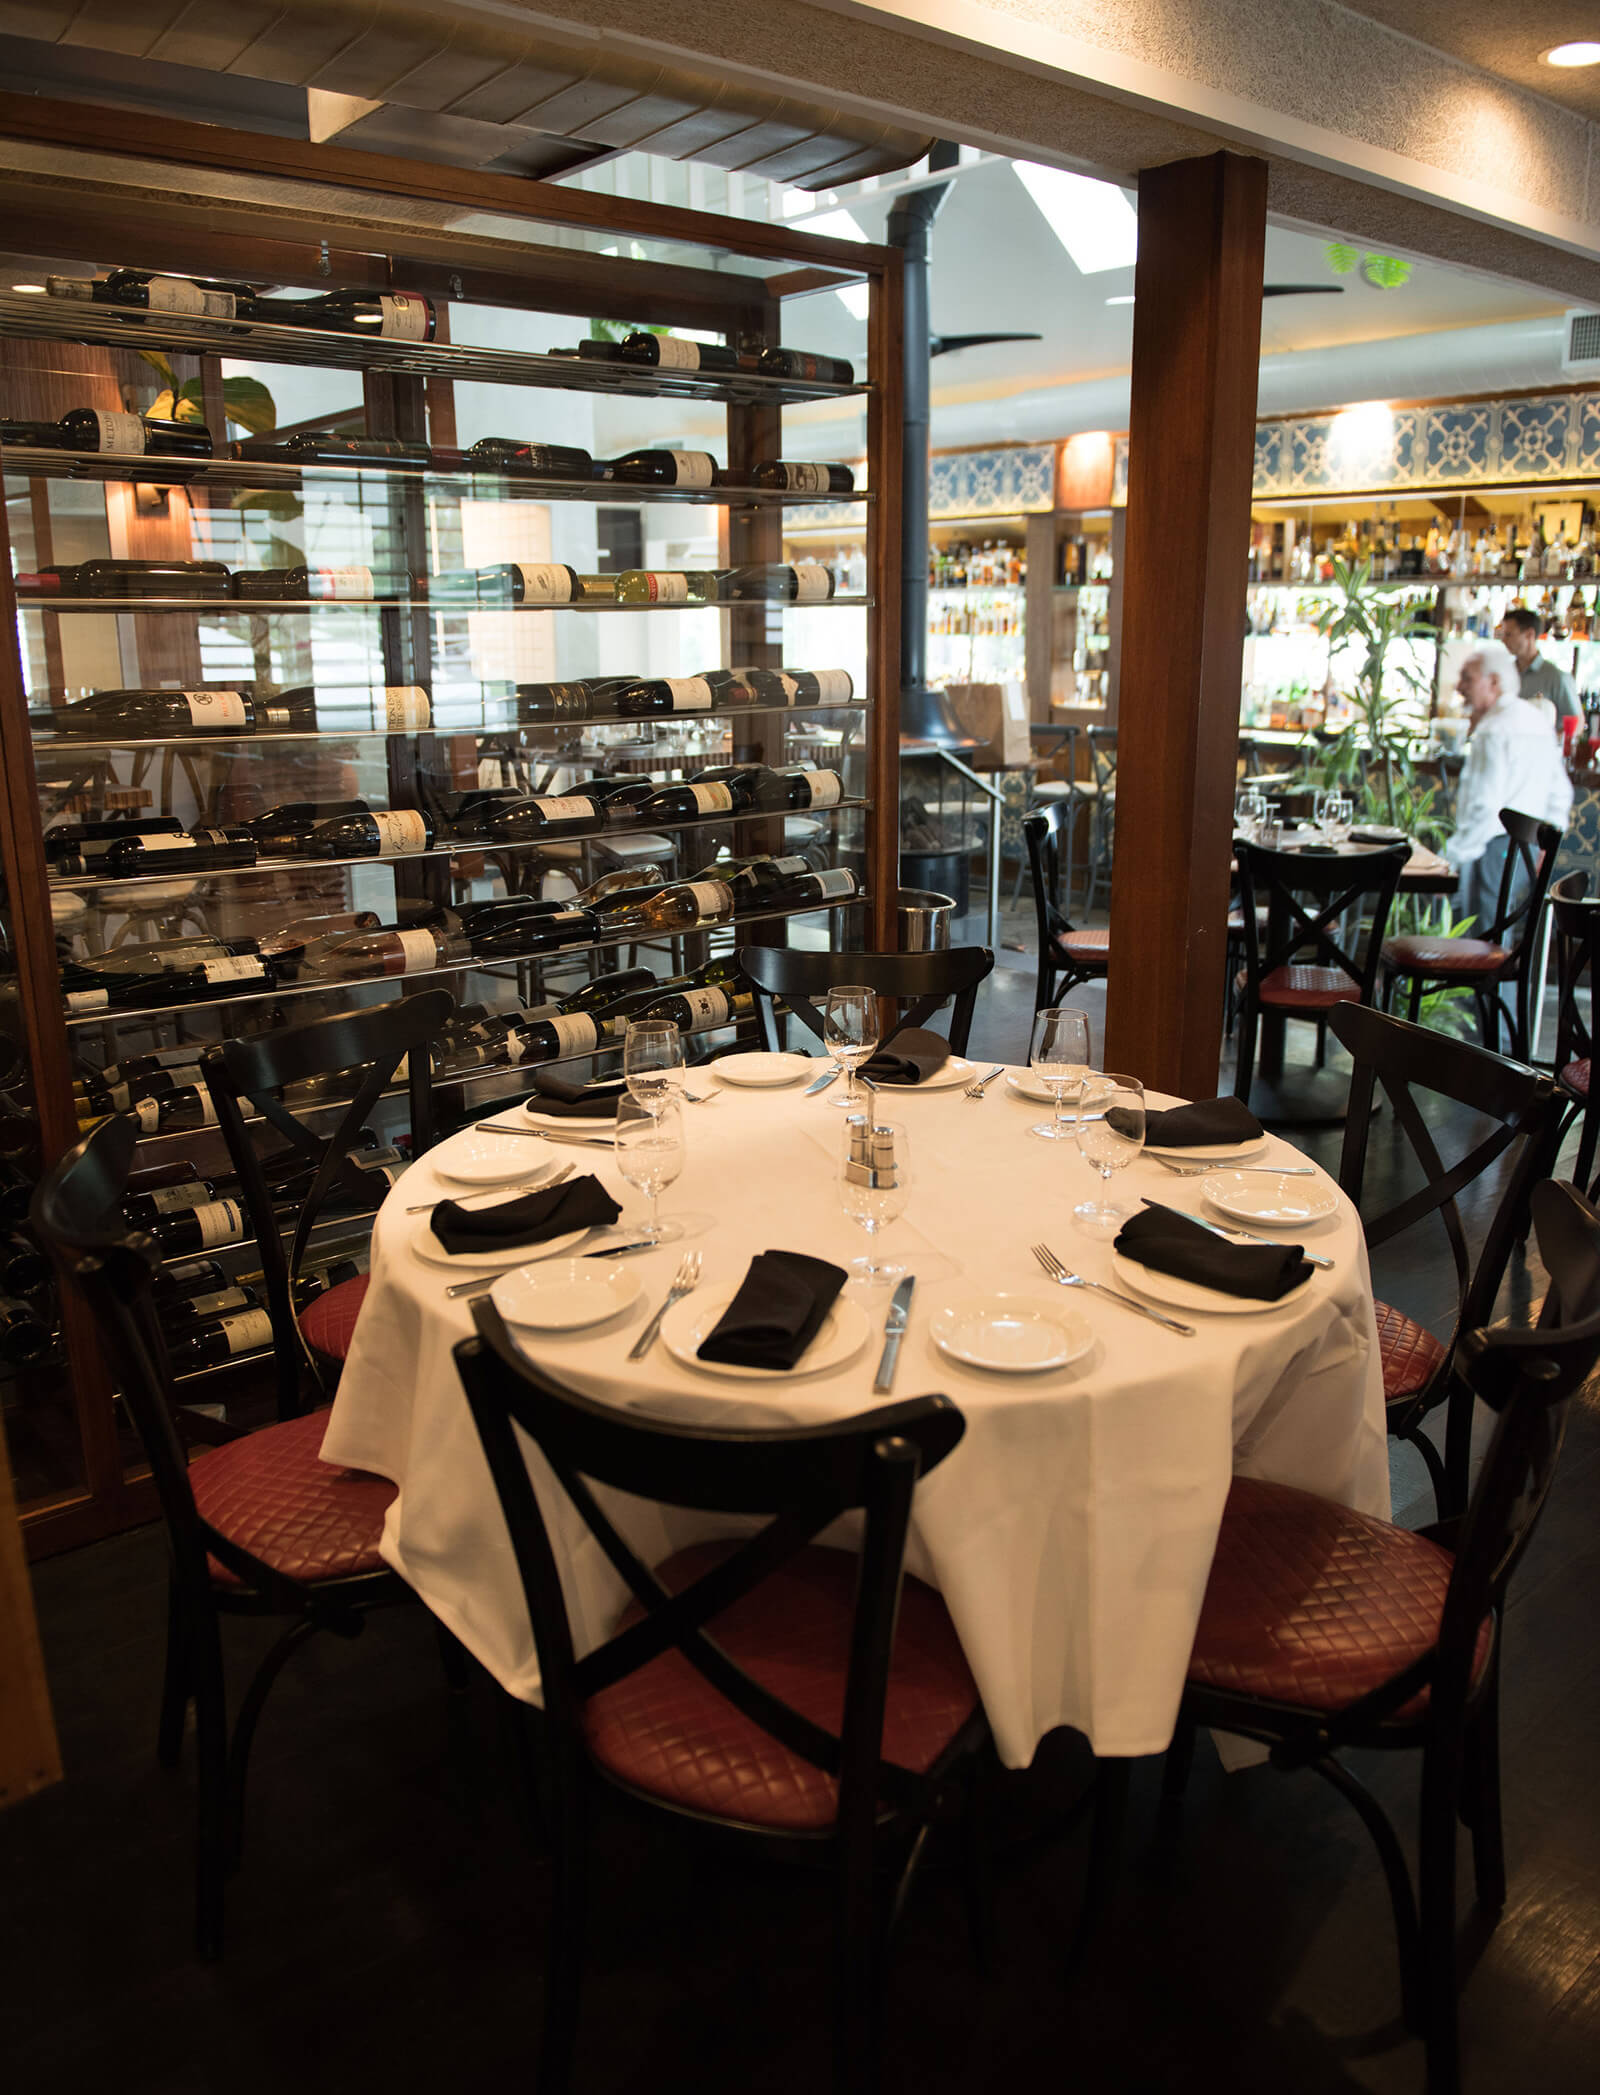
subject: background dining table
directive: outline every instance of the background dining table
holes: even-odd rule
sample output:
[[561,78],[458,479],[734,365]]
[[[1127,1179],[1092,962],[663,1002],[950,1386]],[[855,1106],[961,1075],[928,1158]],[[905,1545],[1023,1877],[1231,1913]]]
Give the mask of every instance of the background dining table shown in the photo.
[[[945,1392],[967,1420],[963,1443],[918,1489],[907,1567],[942,1591],[978,1683],[1004,1763],[1022,1767],[1056,1726],[1076,1726],[1100,1755],[1145,1755],[1169,1743],[1229,1481],[1236,1472],[1296,1484],[1382,1516],[1390,1505],[1383,1396],[1369,1269],[1359,1223],[1346,1200],[1302,1235],[1307,1248],[1333,1260],[1280,1305],[1177,1312],[1196,1328],[1184,1338],[1087,1291],[1052,1287],[1029,1252],[1042,1239],[1081,1275],[1111,1278],[1111,1244],[1075,1233],[1070,1212],[1095,1181],[1074,1145],[1029,1134],[1047,1108],[1014,1092],[1008,1076],[975,1103],[959,1087],[879,1090],[876,1109],[908,1132],[912,1194],[906,1214],[874,1241],[919,1279],[893,1393]],[[660,1339],[640,1362],[625,1357],[689,1247],[703,1253],[702,1289],[735,1286],[756,1251],[785,1248],[843,1263],[868,1247],[840,1206],[839,1161],[845,1115],[800,1089],[742,1089],[697,1070],[692,1083],[717,1101],[685,1108],[687,1163],[662,1208],[686,1224],[683,1241],[618,1261],[644,1283],[630,1308],[597,1327],[522,1337],[541,1367],[586,1394],[677,1420],[741,1426],[829,1421],[871,1407],[889,1289],[850,1286],[870,1331],[856,1355],[823,1373],[730,1380],[677,1360]],[[445,1624],[513,1695],[536,1701],[539,1672],[509,1542],[450,1350],[473,1330],[469,1302],[445,1296],[452,1276],[417,1256],[430,1216],[405,1210],[455,1189],[443,1178],[457,1135],[416,1163],[385,1203],[372,1234],[372,1280],[322,1446],[325,1460],[381,1473],[397,1485],[382,1550]],[[937,1349],[929,1327],[941,1304],[996,1291],[1083,1316],[1094,1336],[1087,1355],[1061,1368],[1018,1375],[968,1366]],[[529,1463],[587,1642],[602,1641],[627,1598],[619,1580],[533,1450]],[[646,1562],[734,1525],[630,1499],[612,1512]],[[1144,1195],[1203,1213],[1199,1184],[1143,1156],[1116,1178],[1117,1197],[1136,1206]],[[643,1202],[621,1182],[610,1147],[548,1146],[549,1161],[593,1172],[624,1208],[616,1242],[636,1235]],[[1304,1163],[1280,1138],[1267,1137],[1256,1162]],[[544,1161],[545,1145],[527,1139],[528,1166]],[[520,1106],[496,1117],[527,1126]]]

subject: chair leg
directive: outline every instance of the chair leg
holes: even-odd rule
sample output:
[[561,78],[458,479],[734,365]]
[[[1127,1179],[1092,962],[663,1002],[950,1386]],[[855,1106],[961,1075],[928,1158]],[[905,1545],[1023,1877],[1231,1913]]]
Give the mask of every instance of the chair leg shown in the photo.
[[998,1764],[991,1747],[986,1746],[973,1755],[968,1770],[963,1831],[965,1896],[969,1932],[976,1966],[984,1977],[992,1976],[992,1881],[991,1858],[994,1774]]
[[1434,1495],[1438,1517],[1447,1518],[1452,1496],[1449,1484],[1446,1463],[1431,1438],[1423,1429],[1420,1422],[1398,1437],[1418,1451],[1425,1463]]
[[1239,1006],[1236,1063],[1235,1096],[1248,1105],[1254,1070],[1258,1023],[1258,1009],[1248,984]]
[[222,1954],[225,1887],[230,1863],[229,1761],[226,1705],[220,1645],[213,1620],[195,1641],[193,1686],[196,1720],[196,1948],[201,1960],[214,1961]]
[[1410,977],[1408,1018],[1412,1024],[1418,1024],[1423,991],[1423,982],[1420,974],[1414,974]]
[[1351,1803],[1366,1826],[1379,1855],[1391,1901],[1400,1971],[1403,2021],[1408,2029],[1420,2033],[1424,2027],[1424,2003],[1421,1947],[1417,1908],[1404,1856],[1393,1828],[1376,1799],[1339,1760],[1330,1754],[1307,1764]]
[[1422,2010],[1427,2069],[1427,2095],[1458,2095],[1459,2073],[1456,1926],[1457,1819],[1460,1787],[1459,1744],[1454,1740],[1436,1743],[1425,1753],[1419,1833]]
[[249,1758],[257,1725],[269,1691],[289,1657],[316,1632],[318,1624],[308,1617],[302,1617],[278,1640],[258,1667],[241,1705],[229,1757],[229,1867],[237,1867],[243,1844],[244,1804]]
[[1083,1960],[1109,1912],[1114,1897],[1126,1819],[1131,1763],[1127,1758],[1099,1758],[1096,1763],[1090,1857],[1077,1929],[1068,1953],[1068,1970],[1075,1969]]
[[582,1769],[570,1748],[562,1747],[567,1779],[558,1785],[549,1819],[553,1845],[552,1905],[546,1963],[546,1996],[536,2084],[540,2095],[564,2095],[570,2085],[578,2019],[587,1903],[586,1824]]
[[1469,1823],[1472,1840],[1476,1897],[1480,1912],[1497,1917],[1504,1908],[1506,1889],[1499,1760],[1499,1652],[1491,1659],[1491,1675],[1466,1741],[1465,1793],[1470,1803]]
[[862,1828],[857,1839],[845,1834],[837,1884],[838,1899],[834,1932],[834,2007],[833,2030],[835,2095],[878,2095],[880,1990],[883,1955],[877,1916],[870,1828]]
[[157,1742],[158,1765],[171,1770],[179,1765],[186,1712],[192,1696],[189,1657],[189,1633],[180,1602],[176,1573],[169,1570],[167,1635]]

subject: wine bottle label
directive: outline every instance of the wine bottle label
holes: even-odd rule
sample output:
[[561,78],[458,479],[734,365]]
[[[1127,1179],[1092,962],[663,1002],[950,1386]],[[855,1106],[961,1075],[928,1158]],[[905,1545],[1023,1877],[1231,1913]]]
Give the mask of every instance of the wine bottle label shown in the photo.
[[797,702],[799,694],[798,681],[792,676],[781,671],[776,673],[785,698],[790,705]]
[[247,709],[242,696],[236,692],[185,692],[180,694],[187,703],[191,724],[198,729],[213,730],[245,727],[247,720]]
[[367,600],[374,596],[373,574],[369,566],[363,564],[311,570],[308,576],[308,596],[321,600]]
[[563,822],[571,820],[598,821],[602,819],[599,809],[594,801],[585,796],[534,797],[533,805],[539,808],[547,822]]
[[700,350],[698,344],[670,336],[657,337],[657,362],[660,368],[696,371],[700,368]]
[[826,705],[840,705],[849,703],[853,695],[853,680],[849,671],[842,669],[818,671],[814,673],[818,689],[815,703]]
[[781,856],[769,861],[773,871],[784,878],[797,877],[807,871],[807,862],[801,855]]
[[645,576],[646,597],[649,602],[667,604],[683,604],[689,601],[688,576],[681,572],[652,572]]
[[103,989],[67,993],[65,1000],[65,1006],[68,1013],[80,1013],[106,1009],[109,1005],[109,992]]
[[253,1309],[244,1313],[225,1317],[221,1321],[220,1328],[226,1337],[229,1354],[234,1355],[267,1347],[272,1343],[272,1326],[269,1312],[263,1309]]
[[[154,1133],[160,1130],[160,1109],[163,1098],[177,1097],[177,1091],[162,1094],[162,1098],[147,1098],[138,1102],[134,1109],[142,1133]],[[191,1119],[191,1126],[217,1126],[215,1108],[209,1091],[201,1087],[195,1087],[195,1105],[190,1112],[198,1112],[198,1120]]]
[[842,783],[838,774],[827,769],[803,774],[810,789],[810,806],[821,807],[834,805],[841,799]]
[[592,1051],[599,1041],[599,1025],[589,1014],[556,1015],[550,1022],[556,1038],[558,1053],[566,1055]]
[[197,844],[221,848],[227,847],[230,841],[224,829],[206,828],[193,832],[191,840]]
[[726,891],[722,883],[717,881],[689,882],[686,891],[694,899],[697,910],[701,915],[721,913],[726,906]]
[[827,600],[831,592],[831,574],[828,568],[820,563],[797,563],[793,570],[796,580],[796,592],[795,601],[803,603]]
[[201,837],[193,835],[163,835],[159,839],[153,838],[145,841],[140,848],[146,853],[154,851],[164,852],[171,851],[179,851],[200,847]]
[[689,1023],[682,1030],[695,1032],[709,1029],[727,1023],[730,1010],[730,1000],[724,991],[714,988],[703,988],[684,992],[684,1001],[689,1011]]
[[518,563],[512,563],[521,582],[524,603],[539,604],[566,604],[572,601],[572,571],[564,565]]
[[249,980],[265,980],[268,971],[265,963],[259,956],[231,956],[204,962],[200,970],[207,985],[225,982]]
[[372,819],[378,831],[380,856],[391,856],[423,851],[427,846],[427,834],[424,818],[420,812],[407,810],[374,813]]
[[225,1288],[188,1298],[192,1321],[200,1321],[220,1317],[234,1311],[247,1309],[250,1305],[244,1291],[238,1288]]
[[829,483],[828,466],[807,462],[788,462],[780,464],[781,486],[788,491],[799,493],[824,493],[828,491]]
[[837,899],[852,896],[856,893],[856,878],[848,868],[832,868],[817,873],[812,876],[815,886],[815,892],[819,899]]
[[382,322],[380,331],[383,338],[419,341],[426,339],[428,327],[428,309],[426,301],[414,294],[397,293],[381,296]]
[[236,315],[237,299],[235,294],[205,289],[187,279],[156,275],[147,286],[147,309],[154,311],[231,320]]
[[143,454],[145,448],[145,431],[143,418],[135,413],[95,410],[98,437],[97,448],[100,452]]
[[690,789],[697,812],[707,814],[731,811],[733,806],[732,793],[726,785],[718,783],[692,785]]
[[386,687],[384,693],[386,725],[391,730],[425,730],[431,723],[431,707],[428,693],[423,687]]
[[698,711],[711,709],[713,705],[713,693],[709,681],[702,677],[681,679],[665,679],[664,683],[674,711]]
[[[669,455],[674,463],[676,484],[681,487],[699,489],[712,487],[715,463],[711,456],[705,453],[672,451]],[[696,368],[699,360],[696,350]]]
[[195,1181],[155,1190],[150,1197],[157,1215],[205,1205],[209,1198],[209,1190],[202,1182]]
[[438,947],[432,930],[399,931],[396,935],[402,957],[401,972],[408,973],[432,968],[437,965],[439,957]]
[[193,1209],[194,1220],[200,1232],[202,1249],[210,1249],[222,1245],[242,1241],[245,1235],[244,1211],[236,1201],[220,1201]]

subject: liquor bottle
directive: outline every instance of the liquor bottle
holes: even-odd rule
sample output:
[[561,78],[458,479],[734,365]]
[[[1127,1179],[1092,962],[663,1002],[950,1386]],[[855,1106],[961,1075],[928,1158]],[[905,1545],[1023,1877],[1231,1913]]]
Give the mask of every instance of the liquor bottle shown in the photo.
[[473,933],[470,945],[471,954],[478,959],[511,958],[535,955],[593,944],[601,934],[601,921],[594,911],[569,905],[546,914],[506,920]]
[[849,704],[854,696],[853,678],[847,669],[834,669],[817,671],[749,668],[734,672],[750,685],[760,704],[780,706],[839,706]]
[[570,683],[517,685],[511,702],[517,721],[524,723],[587,721],[591,716],[592,697],[590,684],[581,681]]
[[733,895],[725,883],[715,877],[675,884],[636,902],[624,896],[611,903],[603,903],[594,911],[607,937],[679,933],[727,921],[733,916]]
[[480,569],[450,572],[431,577],[431,593],[434,600],[452,601],[457,599],[482,606],[515,604],[534,608],[616,602],[616,579],[608,575],[580,574],[567,564],[508,562]]
[[228,596],[229,570],[219,561],[150,561],[95,559],[75,565],[16,574],[13,582],[18,596],[84,597],[133,599],[172,597],[222,599]]
[[730,345],[691,341],[671,335],[659,335],[646,330],[636,330],[619,342],[586,339],[578,344],[578,354],[582,359],[692,373],[719,374],[737,372],[743,363],[739,351]]
[[373,979],[434,970],[470,960],[472,950],[461,936],[427,926],[411,929],[381,926],[375,930],[344,934],[306,949],[299,968],[302,976],[342,980]]
[[157,1097],[148,1097],[136,1102],[130,1110],[142,1134],[147,1136],[180,1132],[191,1132],[217,1125],[215,1109],[209,1090],[202,1084],[176,1088]]
[[526,843],[598,834],[607,826],[603,803],[579,791],[557,796],[528,796],[490,814],[485,825],[489,839],[497,843]]
[[256,1307],[221,1317],[217,1322],[171,1338],[168,1349],[173,1372],[179,1376],[226,1363],[235,1358],[265,1351],[273,1345],[273,1332],[270,1314],[265,1308]]
[[428,692],[423,687],[310,686],[289,688],[258,700],[256,709],[264,732],[321,732],[346,735],[373,732],[418,732],[431,726],[432,710]]
[[52,1334],[50,1327],[34,1308],[12,1297],[0,1296],[0,1359],[19,1365],[38,1359],[49,1349]]
[[776,347],[769,347],[759,351],[758,368],[762,376],[836,385],[854,385],[855,377],[853,365],[846,359]]
[[820,562],[805,562],[792,565],[761,565],[738,567],[723,571],[717,578],[719,601],[771,601],[809,603],[825,601],[834,595],[834,578],[831,570]]
[[205,423],[143,416],[136,412],[79,408],[71,410],[56,422],[0,422],[0,443],[96,453],[207,458],[213,456],[213,439]]
[[162,1324],[170,1329],[214,1323],[218,1319],[258,1306],[259,1296],[254,1288],[238,1285],[228,1285],[199,1292],[158,1297],[156,1304],[157,1315]]
[[478,440],[465,452],[465,462],[469,467],[501,473],[509,477],[582,482],[591,481],[595,476],[594,460],[589,452],[578,447],[542,444],[511,439],[490,437]]
[[329,568],[301,564],[287,567],[241,570],[233,573],[231,595],[244,601],[401,601],[427,598],[427,580],[402,567],[359,564]]
[[248,1220],[243,1203],[226,1198],[158,1218],[148,1229],[166,1256],[180,1256],[187,1253],[204,1252],[245,1241],[249,1233]]
[[238,440],[229,447],[233,457],[243,460],[261,460],[285,463],[374,463],[385,466],[429,467],[432,457],[428,444],[419,441],[348,432],[299,430],[283,436],[272,434]]
[[301,857],[313,832],[319,825],[343,816],[368,814],[370,810],[363,799],[339,801],[298,802],[281,804],[245,821],[242,826],[255,840],[260,858]]
[[707,712],[716,709],[716,698],[712,683],[706,677],[643,679],[626,684],[616,691],[612,700],[617,715],[624,718]]
[[661,449],[641,449],[595,466],[595,478],[605,481],[629,485],[665,486],[708,491],[714,484],[716,462],[710,453]]
[[712,604],[718,601],[718,574],[713,570],[679,571],[626,570],[616,578],[615,599],[618,603],[636,606],[652,605]]
[[278,325],[303,326],[394,340],[432,341],[435,329],[435,310],[430,300],[416,293],[400,292],[373,295],[348,289],[312,298],[285,300],[273,298],[259,301],[252,318]]
[[220,868],[249,867],[257,862],[256,842],[247,829],[235,827],[224,829],[203,829],[176,836],[121,838],[109,845],[101,860],[107,876],[117,878],[173,873],[195,874]]
[[52,275],[45,280],[48,295],[146,309],[180,316],[231,319],[258,297],[255,287],[238,281],[195,278],[120,268],[111,271],[105,278],[89,280]]
[[49,721],[56,734],[110,740],[122,736],[140,739],[165,739],[182,736],[252,734],[270,729],[269,710],[237,690],[133,689],[100,695],[54,710]]
[[733,488],[743,486],[803,495],[846,494],[854,491],[855,483],[853,470],[845,464],[785,460],[762,460],[747,470],[728,468],[718,470],[717,485]]
[[31,1237],[19,1231],[0,1232],[0,1290],[17,1297],[30,1297],[44,1291],[50,1284],[52,1273],[50,1261]]
[[434,849],[437,837],[431,816],[424,810],[396,810],[346,815],[318,824],[306,841],[303,856],[326,859],[409,856]]

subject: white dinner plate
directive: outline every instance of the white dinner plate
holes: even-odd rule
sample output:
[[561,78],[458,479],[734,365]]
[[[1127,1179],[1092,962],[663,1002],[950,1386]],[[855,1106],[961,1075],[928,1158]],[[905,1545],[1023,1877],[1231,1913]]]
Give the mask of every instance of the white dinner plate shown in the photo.
[[963,1297],[938,1309],[929,1327],[936,1346],[953,1358],[974,1367],[1005,1373],[1033,1373],[1066,1365],[1092,1350],[1096,1333],[1085,1317],[1071,1307],[1022,1294],[998,1293],[990,1295]]
[[[886,1083],[875,1079],[882,1091],[895,1094],[932,1091],[961,1086],[972,1081],[979,1073],[977,1066],[961,1057],[952,1055],[942,1067],[916,1084]],[[894,1050],[892,1046],[886,1051],[892,1054]]]
[[1337,1188],[1330,1182],[1259,1172],[1252,1173],[1221,1171],[1207,1175],[1199,1184],[1206,1199],[1222,1213],[1238,1221],[1297,1228],[1325,1219],[1336,1212],[1339,1200]]
[[514,1134],[473,1133],[461,1135],[441,1145],[430,1157],[441,1178],[457,1186],[492,1187],[548,1175],[555,1162],[541,1162],[537,1150],[530,1156],[525,1138]]
[[[1032,1071],[1007,1071],[1004,1081],[1007,1087],[1022,1097],[1034,1101],[1053,1104],[1055,1095],[1049,1085]],[[1070,1083],[1066,1087],[1066,1095],[1070,1105],[1072,1097],[1072,1087]],[[1076,1114],[1070,1111],[1067,1117],[1074,1118]]]
[[447,1253],[432,1232],[429,1217],[417,1217],[420,1226],[412,1248],[424,1263],[459,1275],[474,1271],[495,1271],[546,1259],[571,1250],[591,1234],[588,1228],[564,1233],[541,1244],[482,1249],[460,1254]]
[[697,1290],[677,1303],[663,1320],[660,1337],[673,1357],[683,1365],[714,1376],[750,1380],[785,1380],[832,1370],[853,1358],[867,1342],[870,1327],[864,1311],[854,1302],[839,1296],[809,1347],[792,1370],[760,1369],[698,1359],[698,1347],[708,1336],[738,1292],[738,1286],[725,1286],[707,1291]]
[[501,1276],[490,1290],[491,1298],[506,1321],[516,1327],[543,1330],[575,1330],[599,1323],[621,1312],[636,1300],[643,1284],[633,1268],[608,1260],[570,1258],[521,1266]]
[[1112,1278],[1123,1286],[1165,1306],[1206,1313],[1235,1314],[1257,1314],[1289,1306],[1300,1300],[1310,1282],[1304,1281],[1277,1302],[1239,1296],[1207,1288],[1155,1270],[1130,1259],[1112,1249]]
[[709,1065],[711,1071],[719,1080],[736,1086],[777,1087],[793,1083],[804,1077],[814,1078],[823,1073],[824,1064],[818,1059],[795,1053],[753,1051],[720,1058]]
[[1242,1162],[1259,1155],[1266,1147],[1265,1136],[1232,1143],[1169,1147],[1156,1143],[1147,1145],[1153,1155],[1165,1157],[1176,1163]]

